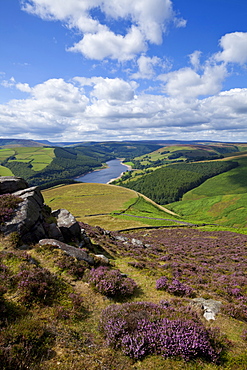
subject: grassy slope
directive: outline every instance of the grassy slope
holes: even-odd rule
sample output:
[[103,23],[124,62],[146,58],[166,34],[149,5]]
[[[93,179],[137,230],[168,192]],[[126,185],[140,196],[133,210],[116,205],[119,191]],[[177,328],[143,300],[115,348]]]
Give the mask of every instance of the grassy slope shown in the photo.
[[[78,221],[82,221],[94,226],[98,225],[104,228],[112,230],[122,229],[131,227],[148,226],[152,225],[157,226],[175,224],[171,221],[166,221],[166,219],[176,219],[176,216],[169,213],[169,211],[162,207],[157,205],[146,197],[145,199],[132,190],[117,186],[101,184],[89,184],[83,183],[56,187],[42,191],[46,204],[50,206],[53,210],[59,208],[66,208],[76,217]],[[113,213],[121,213],[118,215]],[[162,220],[155,220],[158,218]]]
[[11,170],[3,166],[0,166],[0,176],[13,176],[13,174]]
[[247,227],[247,185],[246,181],[247,175],[247,157],[236,159],[239,163],[239,167],[232,170],[209,179],[201,185],[185,194],[182,201],[171,204],[167,207],[186,218],[195,219],[206,222],[214,222],[221,225],[236,227]]

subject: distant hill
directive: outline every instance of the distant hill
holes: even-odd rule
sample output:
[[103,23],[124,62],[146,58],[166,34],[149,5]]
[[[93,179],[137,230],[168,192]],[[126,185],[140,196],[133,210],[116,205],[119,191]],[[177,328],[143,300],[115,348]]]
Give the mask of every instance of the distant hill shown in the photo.
[[23,147],[39,147],[48,146],[49,144],[42,143],[37,141],[25,139],[1,139],[0,137],[0,148],[4,148]]

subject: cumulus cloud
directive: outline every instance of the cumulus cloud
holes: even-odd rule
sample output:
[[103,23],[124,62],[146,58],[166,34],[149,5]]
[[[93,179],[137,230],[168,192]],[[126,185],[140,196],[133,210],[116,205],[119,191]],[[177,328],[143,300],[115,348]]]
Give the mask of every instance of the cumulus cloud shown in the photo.
[[17,89],[23,92],[27,92],[27,93],[31,92],[31,90],[30,86],[26,83],[17,83],[16,86]]
[[[177,19],[172,8],[172,0],[71,0],[67,1],[55,0],[22,0],[22,9],[29,13],[37,15],[43,19],[50,20],[59,20],[68,26],[71,29],[75,28],[82,33],[82,39],[68,50],[81,53],[88,58],[100,60],[107,58],[122,60],[128,60],[137,54],[146,51],[148,43],[157,44],[161,44],[164,32],[166,32],[168,24],[173,20],[177,27],[185,26],[186,22],[181,18]],[[119,19],[127,21],[130,25],[126,29],[124,34],[116,34],[114,31],[114,20],[116,23]],[[94,16],[91,15],[94,10]]]
[[229,33],[221,37],[219,43],[223,50],[224,51],[217,53],[214,58],[218,61],[222,61],[228,63],[232,62],[233,63],[245,64],[247,61],[247,32],[235,32],[233,33]]
[[[177,134],[182,139],[197,137],[208,139],[232,140],[241,141],[246,130],[247,108],[247,89],[234,89],[201,99],[194,97],[187,100],[176,94],[172,96],[154,95],[136,92],[137,84],[133,81],[125,81],[119,78],[113,79],[98,77],[86,79],[82,77],[77,77],[68,82],[61,79],[51,79],[28,89],[28,85],[16,83],[16,87],[24,89],[28,94],[27,99],[12,100],[7,104],[0,105],[0,136],[4,137],[11,136],[37,138],[46,138],[68,141],[83,140],[138,139],[174,138]],[[189,70],[187,74],[195,73],[195,71]]]
[[162,62],[160,58],[156,57],[151,57],[153,58],[144,55],[140,55],[142,56],[137,60],[138,70],[139,71],[135,73],[130,76],[134,79],[151,79],[155,74],[155,69],[154,71],[155,66],[163,65],[162,64]]
[[166,93],[172,96],[179,96],[185,98],[191,98],[200,96],[211,95],[218,93],[222,89],[222,84],[227,74],[227,70],[224,64],[218,65],[213,65],[207,64],[203,69],[203,73],[201,74],[197,73],[194,69],[187,67],[159,76],[160,79],[166,83],[164,90]]
[[86,56],[87,58],[92,59],[101,60],[105,58],[116,59],[120,61],[129,60],[133,58],[137,54],[145,50],[146,50],[146,44],[142,34],[138,28],[133,26],[125,36],[119,35],[114,34],[113,32],[106,29],[94,34],[89,33],[85,35],[81,41],[77,43],[72,47],[68,48],[69,51],[75,52],[79,52]]
[[138,86],[136,82],[134,81],[127,82],[122,79],[118,78],[113,79],[107,78],[98,77],[88,78],[76,77],[73,80],[78,83],[82,86],[94,86],[90,94],[91,96],[103,101],[107,100],[110,102],[121,101],[123,102],[132,100],[134,97],[135,90]]

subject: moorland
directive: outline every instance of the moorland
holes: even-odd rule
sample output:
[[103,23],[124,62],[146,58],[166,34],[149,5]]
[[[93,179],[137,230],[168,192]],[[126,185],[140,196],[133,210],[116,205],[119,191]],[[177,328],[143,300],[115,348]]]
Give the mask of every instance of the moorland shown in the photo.
[[[59,146],[41,144],[25,146],[23,142],[18,146],[8,143],[0,148],[1,176],[12,175],[24,177],[32,185],[40,185],[46,204],[53,209],[66,208],[75,216],[93,244],[85,250],[92,254],[102,254],[109,259],[105,266],[97,262],[94,267],[64,255],[62,251],[49,246],[33,245],[23,251],[13,238],[1,236],[0,295],[1,319],[0,342],[0,358],[5,369],[77,369],[112,370],[116,368],[126,370],[196,369],[221,370],[246,369],[247,359],[247,260],[247,208],[247,144],[228,143],[128,142],[87,143]],[[76,176],[103,167],[106,160],[122,157],[133,169],[111,185],[78,183],[73,180]],[[201,304],[196,305],[198,298],[216,304],[220,307],[214,319],[206,320]]]

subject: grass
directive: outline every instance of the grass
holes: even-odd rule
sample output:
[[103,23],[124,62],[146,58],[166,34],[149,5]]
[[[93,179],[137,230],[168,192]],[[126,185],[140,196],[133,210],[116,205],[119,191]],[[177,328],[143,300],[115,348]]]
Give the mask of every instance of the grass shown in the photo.
[[177,219],[177,217],[168,213],[169,211],[153,202],[147,198],[140,195],[134,191],[129,189],[112,185],[79,183],[81,184],[75,184],[51,188],[43,191],[45,202],[48,205],[54,210],[60,208],[66,208],[75,216],[77,220],[96,226],[97,225],[110,230],[117,230],[132,227],[157,226],[174,225],[173,221],[168,220]]
[[6,167],[2,166],[0,166],[0,176],[13,176],[13,174],[11,170]]

